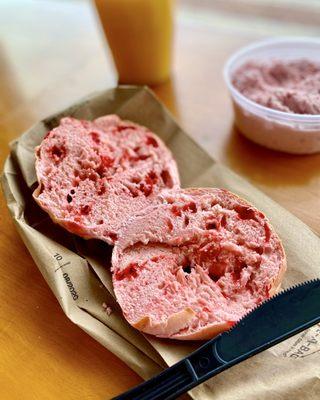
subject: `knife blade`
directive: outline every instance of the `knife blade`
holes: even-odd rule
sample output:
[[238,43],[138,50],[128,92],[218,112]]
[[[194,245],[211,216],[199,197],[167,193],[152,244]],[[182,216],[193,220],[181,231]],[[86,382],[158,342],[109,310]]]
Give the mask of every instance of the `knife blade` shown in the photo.
[[320,322],[320,279],[315,279],[287,289],[261,304],[245,316],[230,330],[209,341],[197,350],[176,364],[149,380],[121,395],[112,400],[170,400],[175,399],[180,395],[221,372],[246,359]]

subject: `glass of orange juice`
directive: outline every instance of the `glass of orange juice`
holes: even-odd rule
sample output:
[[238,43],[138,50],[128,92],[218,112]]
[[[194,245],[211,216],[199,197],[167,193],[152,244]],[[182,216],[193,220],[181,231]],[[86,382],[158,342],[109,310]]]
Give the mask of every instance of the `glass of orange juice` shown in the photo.
[[119,83],[142,84],[154,85],[165,81],[170,77],[173,30],[173,14],[174,0],[95,0],[96,8],[104,31],[108,42],[111,49],[119,77]]

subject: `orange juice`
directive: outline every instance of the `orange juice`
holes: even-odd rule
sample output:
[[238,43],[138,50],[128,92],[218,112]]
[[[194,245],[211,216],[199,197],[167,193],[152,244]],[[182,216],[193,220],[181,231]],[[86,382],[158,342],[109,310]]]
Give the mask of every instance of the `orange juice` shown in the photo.
[[171,58],[171,51],[173,31],[173,21],[172,16],[173,0],[95,0],[96,7],[107,39],[111,49],[118,72],[120,83],[145,84],[156,84],[164,81],[168,79],[170,74]]

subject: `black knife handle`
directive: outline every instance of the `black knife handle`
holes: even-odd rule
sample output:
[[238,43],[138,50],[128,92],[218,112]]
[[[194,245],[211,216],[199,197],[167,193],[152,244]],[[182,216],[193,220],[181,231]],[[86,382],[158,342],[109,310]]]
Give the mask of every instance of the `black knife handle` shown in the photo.
[[113,400],[166,400],[175,399],[180,395],[189,390],[210,377],[218,373],[226,367],[226,363],[220,359],[216,351],[216,344],[219,339],[219,336],[214,340],[210,341],[186,358],[156,376],[134,388],[114,398]]

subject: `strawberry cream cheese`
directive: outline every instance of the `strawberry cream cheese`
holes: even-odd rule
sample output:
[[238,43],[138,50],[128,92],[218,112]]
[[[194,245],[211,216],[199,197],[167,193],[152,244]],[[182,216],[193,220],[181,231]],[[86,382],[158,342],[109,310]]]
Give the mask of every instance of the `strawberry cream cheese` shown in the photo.
[[300,114],[320,114],[320,64],[304,59],[285,61],[275,59],[267,61],[248,61],[239,67],[233,74],[232,83],[238,91],[251,100],[266,107],[285,112]]

